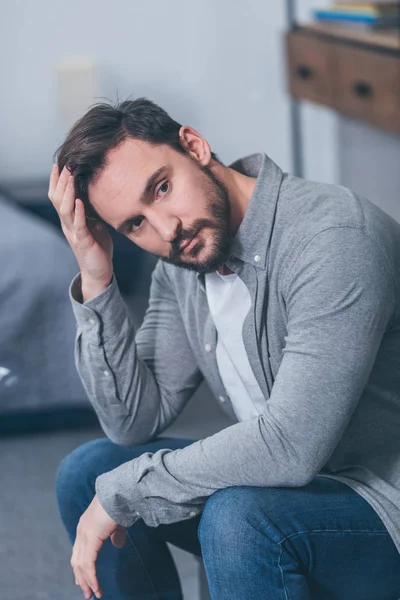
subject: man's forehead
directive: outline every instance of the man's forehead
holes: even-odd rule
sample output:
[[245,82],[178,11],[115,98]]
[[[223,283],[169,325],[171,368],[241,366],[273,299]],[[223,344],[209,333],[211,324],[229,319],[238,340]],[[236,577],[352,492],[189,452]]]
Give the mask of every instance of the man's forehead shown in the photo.
[[140,140],[129,139],[110,151],[107,156],[107,163],[102,175],[108,178],[116,177],[119,179],[133,174],[136,178],[145,177],[157,169],[160,164],[164,164],[167,153],[168,146],[164,144],[156,145]]
[[167,159],[169,147],[165,144],[155,145],[141,140],[129,139],[110,151],[107,156],[106,166],[95,181],[90,184],[88,189],[90,200],[95,202],[112,201],[125,190],[132,194],[141,192],[149,176],[163,165],[168,163]]

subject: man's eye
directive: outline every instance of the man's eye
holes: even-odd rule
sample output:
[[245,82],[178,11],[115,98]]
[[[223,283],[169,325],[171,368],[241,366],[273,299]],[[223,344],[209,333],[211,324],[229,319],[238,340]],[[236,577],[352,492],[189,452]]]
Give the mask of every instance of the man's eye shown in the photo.
[[136,231],[141,225],[144,219],[143,217],[137,217],[131,221],[129,229],[132,231]]
[[166,194],[169,190],[169,183],[170,182],[166,181],[158,188],[157,192],[157,196],[159,196],[160,192],[162,196],[163,195]]

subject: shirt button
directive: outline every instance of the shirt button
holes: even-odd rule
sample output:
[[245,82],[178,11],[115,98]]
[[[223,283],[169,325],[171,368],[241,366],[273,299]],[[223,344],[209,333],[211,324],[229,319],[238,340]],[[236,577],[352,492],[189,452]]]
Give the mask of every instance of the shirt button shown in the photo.
[[104,370],[103,373],[107,378],[110,374],[110,372],[106,370]]
[[95,323],[95,319],[93,318],[89,318],[88,320],[91,325],[94,325]]
[[219,400],[222,402],[225,402],[226,400],[227,399],[223,396],[219,396]]
[[210,344],[206,343],[208,344],[205,344],[204,348],[206,352],[211,352],[212,348]]
[[261,258],[261,256],[257,254],[254,258],[255,262],[260,262]]

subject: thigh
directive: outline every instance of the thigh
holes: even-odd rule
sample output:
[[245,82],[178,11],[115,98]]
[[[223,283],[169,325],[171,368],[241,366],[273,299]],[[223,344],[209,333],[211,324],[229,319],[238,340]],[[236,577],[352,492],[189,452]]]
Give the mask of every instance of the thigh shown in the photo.
[[258,505],[264,513],[269,535],[273,535],[281,549],[280,566],[283,572],[292,568],[294,558],[300,566],[309,586],[311,598],[321,600],[396,600],[400,597],[400,555],[383,522],[369,503],[350,487],[333,479],[317,476],[310,484],[299,488],[272,488],[258,493]]

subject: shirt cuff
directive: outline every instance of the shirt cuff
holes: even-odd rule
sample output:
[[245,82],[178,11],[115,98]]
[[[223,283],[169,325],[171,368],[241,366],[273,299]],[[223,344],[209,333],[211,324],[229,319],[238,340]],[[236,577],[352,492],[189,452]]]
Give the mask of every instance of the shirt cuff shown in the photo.
[[[127,500],[115,491],[120,480],[120,470],[118,467],[113,471],[107,472],[97,477],[95,484],[95,489],[97,497],[102,507],[111,518],[121,526],[126,528],[130,527],[142,517],[133,507],[138,505],[142,502],[142,498],[138,488],[139,483],[132,489],[130,485],[130,491],[129,504],[125,501]],[[148,522],[148,516],[146,516],[146,522]]]
[[114,274],[108,287],[98,295],[82,304],[81,276],[80,272],[71,282],[69,290],[69,295],[77,326],[89,339],[93,338],[97,341],[100,334],[102,341],[106,341],[120,334],[123,329],[124,321],[129,318],[126,306],[123,300]]

